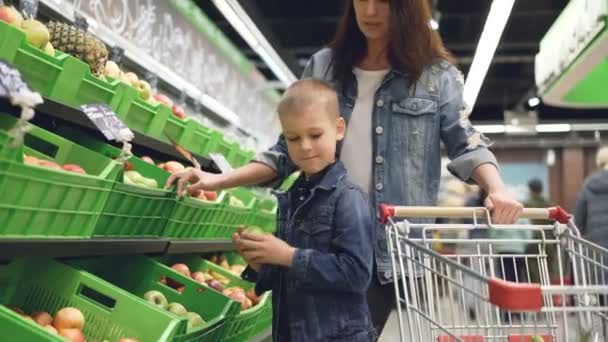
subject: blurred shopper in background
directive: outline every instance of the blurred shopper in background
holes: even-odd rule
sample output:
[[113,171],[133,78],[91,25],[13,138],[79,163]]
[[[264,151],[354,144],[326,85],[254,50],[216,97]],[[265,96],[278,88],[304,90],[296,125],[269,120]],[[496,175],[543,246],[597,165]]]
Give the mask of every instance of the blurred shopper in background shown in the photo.
[[575,220],[576,224],[584,238],[608,249],[608,145],[599,149],[596,158],[596,162],[599,170],[587,178],[578,196],[575,214]]

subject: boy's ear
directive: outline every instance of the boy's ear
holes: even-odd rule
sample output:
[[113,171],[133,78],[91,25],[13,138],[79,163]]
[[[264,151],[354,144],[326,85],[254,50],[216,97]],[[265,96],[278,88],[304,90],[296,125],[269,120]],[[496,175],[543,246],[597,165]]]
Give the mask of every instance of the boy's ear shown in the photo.
[[345,120],[341,116],[336,119],[337,139],[336,137],[337,141],[341,141],[343,140],[345,136],[346,126]]

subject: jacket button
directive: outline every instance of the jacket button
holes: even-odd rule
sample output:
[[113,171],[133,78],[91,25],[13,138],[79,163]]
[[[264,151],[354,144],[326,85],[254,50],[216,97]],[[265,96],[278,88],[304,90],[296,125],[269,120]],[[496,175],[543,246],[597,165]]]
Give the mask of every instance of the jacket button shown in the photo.
[[384,103],[385,102],[381,99],[379,99],[376,103],[377,106],[379,107],[383,107]]
[[383,132],[383,127],[381,126],[377,126],[375,130],[378,135],[381,135]]
[[418,104],[414,103],[411,105],[411,109],[416,110],[418,106],[416,105]]
[[384,162],[384,158],[382,156],[378,155],[379,156],[376,156],[375,160],[377,164],[382,164]]
[[381,191],[383,188],[383,184],[381,183],[377,183],[375,187],[377,191]]
[[384,271],[384,278],[388,280],[389,279],[391,279],[391,272],[389,271]]

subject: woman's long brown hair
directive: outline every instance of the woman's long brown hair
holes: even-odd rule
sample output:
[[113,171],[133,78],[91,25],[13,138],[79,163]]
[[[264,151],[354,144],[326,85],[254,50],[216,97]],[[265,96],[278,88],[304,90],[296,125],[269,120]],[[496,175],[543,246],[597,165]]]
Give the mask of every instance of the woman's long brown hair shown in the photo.
[[[390,6],[391,16],[389,26],[389,36],[388,57],[392,68],[407,73],[415,79],[419,78],[424,68],[441,58],[452,62],[453,58],[444,46],[439,34],[430,27],[431,12],[427,0],[390,0]],[[352,73],[352,69],[365,57],[367,50],[366,38],[360,30],[357,23],[353,4],[353,0],[345,0],[345,7],[334,37],[329,46],[332,50],[333,56],[334,76],[339,80],[344,81],[348,80]]]

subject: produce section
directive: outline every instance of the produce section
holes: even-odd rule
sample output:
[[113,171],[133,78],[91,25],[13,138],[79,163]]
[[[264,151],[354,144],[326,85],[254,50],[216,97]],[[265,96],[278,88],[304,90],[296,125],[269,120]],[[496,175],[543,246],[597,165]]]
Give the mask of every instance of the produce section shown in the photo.
[[[242,188],[225,191],[201,191],[178,199],[175,187],[164,188],[169,175],[194,167],[172,144],[191,152],[205,171],[219,172],[208,154],[219,153],[234,167],[247,163],[254,155],[218,130],[191,118],[186,107],[166,95],[140,74],[111,59],[110,48],[102,40],[70,23],[53,20],[25,19],[13,6],[0,7],[0,58],[17,70],[30,88],[43,96],[45,102],[35,109],[35,115],[23,130],[20,110],[11,104],[10,98],[0,97],[0,185],[3,195],[0,201],[0,293],[0,331],[15,341],[106,341],[110,342],[179,341],[246,341],[259,335],[267,335],[271,322],[270,294],[258,298],[253,291],[253,284],[239,278],[246,266],[236,262],[230,266],[224,254],[219,266],[200,256],[211,252],[224,252],[233,249],[229,238],[239,227],[256,225],[265,232],[274,232],[274,199],[255,190]],[[79,106],[103,104],[135,134],[130,147],[125,150],[120,142],[107,140],[94,121]]]

